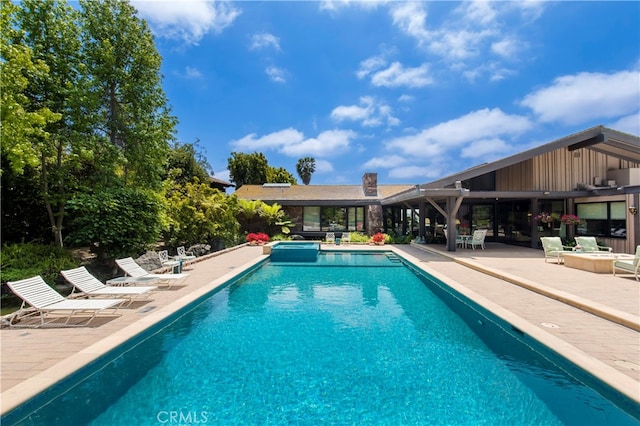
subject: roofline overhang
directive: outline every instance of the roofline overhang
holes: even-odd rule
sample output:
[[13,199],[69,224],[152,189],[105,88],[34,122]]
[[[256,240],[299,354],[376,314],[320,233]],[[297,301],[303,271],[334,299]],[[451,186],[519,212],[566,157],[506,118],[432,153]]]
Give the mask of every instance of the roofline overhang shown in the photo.
[[381,200],[377,198],[365,200],[359,199],[333,200],[325,200],[327,199],[319,200],[277,200],[262,199],[260,200],[268,204],[276,203],[282,206],[358,206],[379,205],[381,204]]
[[453,197],[467,197],[470,192],[468,189],[462,188],[440,188],[428,189],[420,188],[418,184],[416,187],[399,193],[381,200],[382,205],[387,205],[391,204],[404,203],[417,200],[423,200],[427,198],[435,199]]
[[585,148],[632,162],[637,162],[640,157],[640,137],[601,126],[597,126],[569,135],[548,143],[508,157],[489,163],[484,163],[437,180],[418,185],[422,188],[431,188],[446,187],[453,184],[457,181],[465,181],[521,162],[551,151],[564,148],[570,151]]
[[[383,206],[422,202],[427,202],[427,198],[439,201],[444,201],[449,197],[458,197],[462,196],[466,201],[475,200],[498,200],[521,199],[564,199],[632,194],[640,192],[640,186],[635,186],[612,187],[596,187],[590,190],[558,191],[473,191],[448,188],[439,189],[413,189],[382,200]],[[467,191],[462,194],[461,191]]]

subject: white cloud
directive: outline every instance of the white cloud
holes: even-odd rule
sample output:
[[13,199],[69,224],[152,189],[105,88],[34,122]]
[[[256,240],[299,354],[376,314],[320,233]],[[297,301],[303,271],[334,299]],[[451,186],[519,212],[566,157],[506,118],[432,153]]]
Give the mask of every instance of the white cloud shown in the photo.
[[350,130],[329,130],[321,133],[315,138],[310,138],[300,142],[292,144],[283,145],[280,151],[284,154],[290,156],[298,156],[311,155],[319,157],[325,157],[340,153],[344,153],[350,145],[350,141],[358,135]]
[[534,21],[540,17],[544,11],[546,0],[521,0],[516,2],[506,2],[512,7],[516,7],[519,11],[523,19],[530,21]]
[[433,83],[433,79],[429,74],[429,68],[427,64],[412,68],[404,68],[403,65],[398,62],[394,62],[386,69],[374,73],[371,79],[371,83],[375,86],[392,87],[402,87],[400,86],[416,88],[427,86]]
[[330,173],[334,172],[334,168],[331,162],[321,159],[316,159],[315,165],[316,165],[315,171],[319,173]]
[[460,151],[460,156],[464,158],[481,159],[487,162],[493,161],[494,159],[501,158],[512,152],[514,148],[503,140],[498,138],[488,138],[474,141]]
[[454,29],[450,30],[444,30],[438,31],[438,37],[429,43],[429,49],[433,52],[447,59],[452,60],[467,59],[480,56],[482,52],[485,40],[496,35],[496,31],[487,29],[480,31],[467,30],[463,29]]
[[504,39],[491,43],[491,51],[496,54],[503,57],[507,58],[511,58],[515,56],[521,49],[521,45],[516,39],[512,38],[504,38]]
[[272,81],[279,83],[286,83],[286,77],[287,73],[286,70],[273,66],[270,66],[265,69],[265,72]]
[[390,12],[394,25],[398,26],[401,31],[416,39],[419,45],[425,42],[430,38],[430,34],[426,27],[426,23],[427,13],[422,4],[418,2],[403,2],[392,8]]
[[373,72],[387,65],[387,62],[385,58],[381,56],[375,56],[366,59],[360,63],[360,69],[356,72],[356,76],[360,79],[362,79]]
[[325,157],[338,153],[344,153],[349,148],[351,140],[357,137],[357,133],[350,130],[331,130],[322,132],[315,138],[305,138],[303,133],[293,128],[288,128],[259,137],[254,133],[245,136],[237,140],[231,141],[230,144],[234,149],[250,151],[261,150],[273,150],[292,157],[296,156],[300,157],[304,156]]
[[256,34],[252,35],[251,40],[251,44],[250,49],[260,49],[264,48],[271,47],[280,52],[279,38],[271,34],[267,33],[262,33],[260,34]]
[[402,94],[398,99],[399,102],[410,102],[414,100],[415,98],[415,96],[406,94]]
[[482,0],[472,0],[474,1],[463,2],[456,10],[457,13],[461,13],[466,21],[475,25],[488,26],[493,25],[498,14],[494,8],[494,3]]
[[360,98],[360,105],[338,106],[331,113],[331,117],[335,120],[339,122],[347,120],[352,121],[359,121],[363,127],[375,127],[380,126],[386,123],[389,126],[397,126],[401,121],[392,115],[392,109],[387,105],[377,101],[372,97],[366,96]]
[[407,155],[426,158],[439,155],[447,151],[482,139],[496,137],[502,135],[514,137],[532,128],[532,124],[526,117],[506,114],[501,109],[495,109],[484,109],[472,112],[466,115],[423,130],[417,134],[396,138],[386,143],[387,148],[391,150],[398,150]]
[[607,125],[607,127],[623,132],[635,135],[640,137],[640,111],[636,111],[635,113],[621,118],[615,122]]
[[571,125],[579,124],[598,119],[608,119],[623,116],[637,111],[640,97],[640,71],[621,71],[613,74],[593,73],[583,73],[558,77],[550,86],[539,89],[527,95],[521,103],[521,105],[531,108],[541,122],[560,122]]
[[148,21],[156,36],[172,39],[179,39],[189,44],[197,44],[203,36],[210,32],[219,33],[232,24],[235,19],[242,13],[228,1],[191,0],[184,2],[172,0],[157,0],[155,1],[132,1],[133,6],[139,11],[140,16]]
[[374,112],[373,102],[373,98],[369,97],[360,97],[360,103],[362,106],[353,105],[347,106],[337,106],[331,113],[331,117],[335,120],[339,121],[348,120],[356,121],[363,120],[370,116]]
[[289,128],[257,138],[255,133],[250,134],[240,139],[231,142],[229,143],[237,149],[251,150],[272,149],[278,149],[287,144],[296,144],[302,142],[304,139],[304,134],[295,129]]
[[183,71],[179,71],[177,70],[172,72],[172,74],[177,76],[180,78],[191,80],[196,80],[203,79],[203,75],[200,70],[195,67],[187,66],[186,66]]
[[338,10],[352,6],[357,6],[364,9],[373,9],[379,6],[388,2],[390,0],[324,0],[319,3],[320,10],[325,10],[331,12],[337,12]]
[[490,81],[500,81],[512,75],[517,74],[513,70],[503,67],[497,62],[490,62],[488,63],[484,63],[472,69],[468,69],[462,72],[462,76],[472,83],[487,76]]
[[409,181],[422,180],[426,180],[437,177],[441,176],[441,168],[430,165],[426,166],[410,166],[400,167],[394,168],[389,171],[389,177],[396,179],[405,179]]
[[401,156],[395,155],[390,155],[392,156],[376,157],[369,160],[363,164],[360,168],[363,169],[369,169],[373,170],[382,168],[383,169],[390,168],[394,168],[406,164],[407,160],[406,158]]

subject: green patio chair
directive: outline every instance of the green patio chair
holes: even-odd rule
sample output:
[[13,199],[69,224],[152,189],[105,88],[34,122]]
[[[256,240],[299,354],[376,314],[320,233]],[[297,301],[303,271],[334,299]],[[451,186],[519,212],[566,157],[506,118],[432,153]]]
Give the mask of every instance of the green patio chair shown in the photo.
[[640,281],[640,244],[636,248],[635,257],[631,260],[621,260],[621,259],[613,261],[613,275],[616,276],[616,269],[622,270],[628,273],[633,273],[635,277],[636,281]]
[[564,261],[563,254],[566,252],[572,252],[572,247],[564,246],[560,237],[540,237],[542,244],[544,252],[545,258],[545,263],[550,259],[556,260],[556,263],[559,264]]
[[595,252],[604,251],[611,252],[614,250],[610,247],[602,246],[598,245],[595,237],[587,236],[580,236],[575,238],[576,244],[582,247],[582,252]]

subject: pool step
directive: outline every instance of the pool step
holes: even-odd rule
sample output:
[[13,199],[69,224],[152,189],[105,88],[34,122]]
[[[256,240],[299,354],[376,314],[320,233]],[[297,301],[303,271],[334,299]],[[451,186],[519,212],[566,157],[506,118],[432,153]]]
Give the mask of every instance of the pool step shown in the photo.
[[401,261],[399,257],[394,253],[387,253],[386,255],[388,259],[392,262],[397,263],[401,263]]

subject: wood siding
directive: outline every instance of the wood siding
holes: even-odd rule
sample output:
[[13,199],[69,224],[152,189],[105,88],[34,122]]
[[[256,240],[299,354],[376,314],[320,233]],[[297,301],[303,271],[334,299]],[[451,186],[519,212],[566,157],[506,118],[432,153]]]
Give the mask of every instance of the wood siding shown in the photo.
[[599,177],[606,182],[607,170],[640,167],[640,162],[633,162],[620,159],[587,149],[581,149],[571,152],[563,148],[543,154],[522,162],[496,171],[496,191],[570,191],[575,189],[579,184],[594,185],[594,177]]

